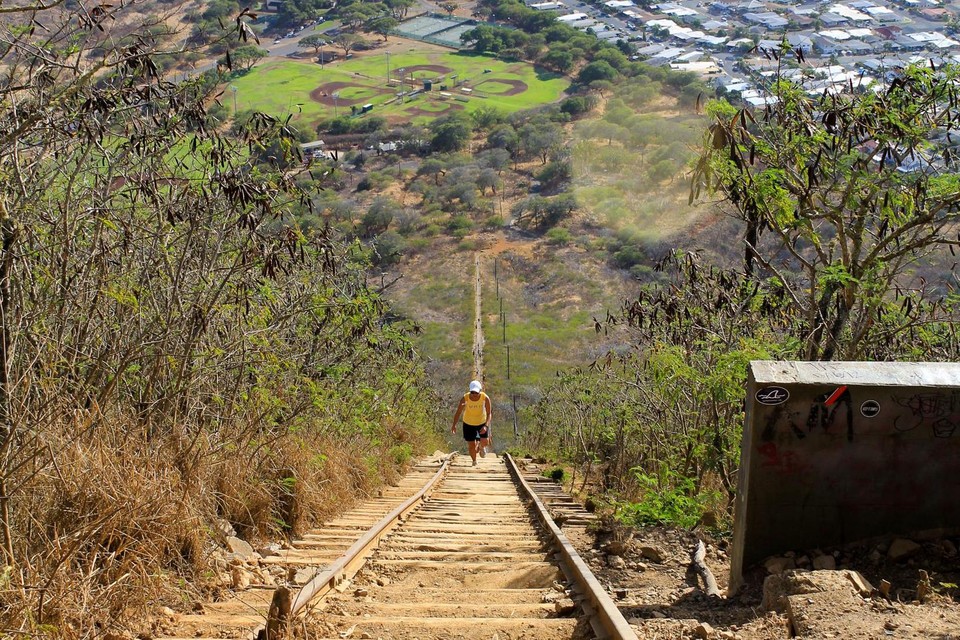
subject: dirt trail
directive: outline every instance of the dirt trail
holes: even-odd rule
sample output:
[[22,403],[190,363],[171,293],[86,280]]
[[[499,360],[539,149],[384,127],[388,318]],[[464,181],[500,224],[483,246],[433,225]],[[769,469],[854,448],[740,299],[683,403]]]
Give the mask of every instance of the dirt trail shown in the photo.
[[396,640],[485,639],[577,639],[594,637],[590,626],[565,590],[565,581],[499,457],[489,454],[473,468],[468,457],[457,458],[442,487],[402,527],[388,537],[343,593],[333,593],[311,614],[306,626],[314,638],[380,638]]
[[474,379],[483,381],[483,351],[485,344],[482,323],[482,293],[481,270],[481,256],[479,252],[475,255],[475,309],[474,332],[473,346],[474,366]]

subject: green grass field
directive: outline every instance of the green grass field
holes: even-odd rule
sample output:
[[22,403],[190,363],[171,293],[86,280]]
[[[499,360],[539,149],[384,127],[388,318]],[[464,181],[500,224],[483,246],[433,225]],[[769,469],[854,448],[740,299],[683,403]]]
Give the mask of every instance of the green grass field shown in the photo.
[[[279,116],[292,113],[301,123],[312,127],[322,119],[351,113],[351,105],[374,104],[372,114],[383,116],[391,120],[425,122],[445,113],[463,109],[469,112],[487,105],[512,112],[559,100],[570,83],[565,77],[542,71],[525,62],[508,62],[464,52],[412,53],[364,56],[326,64],[323,68],[313,60],[268,59],[244,75],[234,78],[229,84],[236,89],[238,110],[255,109]],[[423,80],[440,80],[431,90],[401,101],[396,95],[399,91],[423,87]],[[388,61],[392,83],[387,82]],[[316,90],[326,95],[310,95]]]

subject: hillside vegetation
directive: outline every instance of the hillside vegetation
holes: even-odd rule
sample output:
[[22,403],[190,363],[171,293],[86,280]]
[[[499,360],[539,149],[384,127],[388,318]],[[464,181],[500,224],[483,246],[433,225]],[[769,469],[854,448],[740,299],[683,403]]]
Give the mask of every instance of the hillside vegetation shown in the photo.
[[[205,109],[211,95],[200,80],[173,84],[160,77],[148,47],[109,48],[109,35],[96,27],[111,18],[109,13],[30,36],[26,30],[4,48],[0,146],[0,550],[4,554],[2,628],[33,636],[98,637],[146,603],[221,584],[211,549],[230,528],[251,541],[293,534],[338,511],[402,471],[409,458],[433,447],[433,401],[409,338],[409,325],[391,320],[380,294],[365,283],[363,255],[321,228],[304,235],[289,212],[296,204],[309,202],[291,176],[267,162],[251,163],[249,149],[295,150],[283,123],[266,116],[253,117],[236,137],[224,135]],[[38,67],[37,46],[56,64]]]
[[[230,112],[216,97],[250,58],[175,84],[165,79],[154,50],[166,45],[153,20],[142,33],[109,30],[119,9],[106,6],[48,31],[29,27],[35,15],[23,15],[4,47],[0,147],[0,541],[4,556],[2,624],[23,633],[94,637],[146,603],[176,597],[179,589],[214,589],[220,577],[209,552],[230,528],[249,540],[293,535],[400,474],[409,459],[433,447],[471,373],[473,264],[480,251],[484,289],[485,382],[495,401],[495,441],[552,458],[576,471],[578,486],[629,523],[710,524],[723,533],[735,489],[744,376],[750,358],[956,359],[954,280],[943,276],[934,296],[914,277],[916,264],[939,264],[943,247],[955,245],[958,188],[954,173],[901,173],[883,158],[930,152],[934,130],[954,123],[957,100],[953,69],[911,69],[885,94],[810,98],[785,81],[771,86],[781,101],[762,118],[723,102],[708,102],[697,79],[631,61],[628,54],[509,0],[479,6],[520,29],[487,26],[472,35],[475,49],[569,73],[574,84],[558,102],[512,113],[489,104],[418,121],[336,113],[297,123],[288,102],[281,112]],[[194,16],[196,55],[236,51],[253,37],[245,11],[222,31],[209,16]],[[340,140],[334,154],[305,162],[299,144],[318,135]],[[727,200],[725,218],[700,200]],[[218,19],[230,2],[209,7]]]
[[716,261],[708,252],[678,252],[656,265],[654,272],[668,280],[650,283],[607,324],[631,327],[633,349],[598,362],[589,370],[569,372],[546,392],[551,401],[538,405],[532,441],[582,465],[601,467],[601,489],[624,519],[638,523],[671,523],[687,526],[706,521],[727,532],[735,495],[747,365],[752,359],[843,360],[954,360],[958,354],[956,277],[950,259],[958,242],[957,177],[950,171],[899,171],[900,158],[934,155],[942,116],[952,121],[955,69],[908,68],[886,93],[811,97],[784,80],[771,86],[778,101],[761,116],[718,102],[708,107],[715,119],[694,168],[690,200],[722,192],[739,224],[740,264]]

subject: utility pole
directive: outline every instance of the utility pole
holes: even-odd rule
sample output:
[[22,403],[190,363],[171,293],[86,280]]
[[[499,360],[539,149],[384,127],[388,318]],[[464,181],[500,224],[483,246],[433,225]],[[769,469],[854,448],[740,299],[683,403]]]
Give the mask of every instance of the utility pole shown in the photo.
[[513,411],[513,418],[514,434],[516,438],[518,435],[518,429],[517,406],[517,395],[513,393],[512,397]]
[[510,378],[510,346],[506,344],[506,377],[508,381]]

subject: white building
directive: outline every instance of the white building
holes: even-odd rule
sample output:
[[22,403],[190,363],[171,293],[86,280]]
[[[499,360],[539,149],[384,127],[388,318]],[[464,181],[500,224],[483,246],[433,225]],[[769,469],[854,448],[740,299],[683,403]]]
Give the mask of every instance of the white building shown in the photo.
[[940,33],[936,32],[919,32],[917,33],[907,34],[909,38],[929,45],[939,49],[950,48],[960,46],[959,42]]
[[856,22],[869,22],[875,20],[872,16],[866,13],[860,11],[850,6],[839,4],[835,4],[829,7],[828,11],[837,15],[845,17],[849,20]]
[[557,22],[570,23],[575,22],[589,17],[586,13],[578,12],[574,12],[566,15],[558,16],[556,19]]
[[541,11],[552,10],[559,10],[564,9],[564,5],[559,2],[542,2],[538,3],[529,5],[533,9]]
[[775,13],[771,12],[757,13],[748,12],[742,15],[745,21],[763,25],[770,29],[780,29],[788,25],[789,21]]

